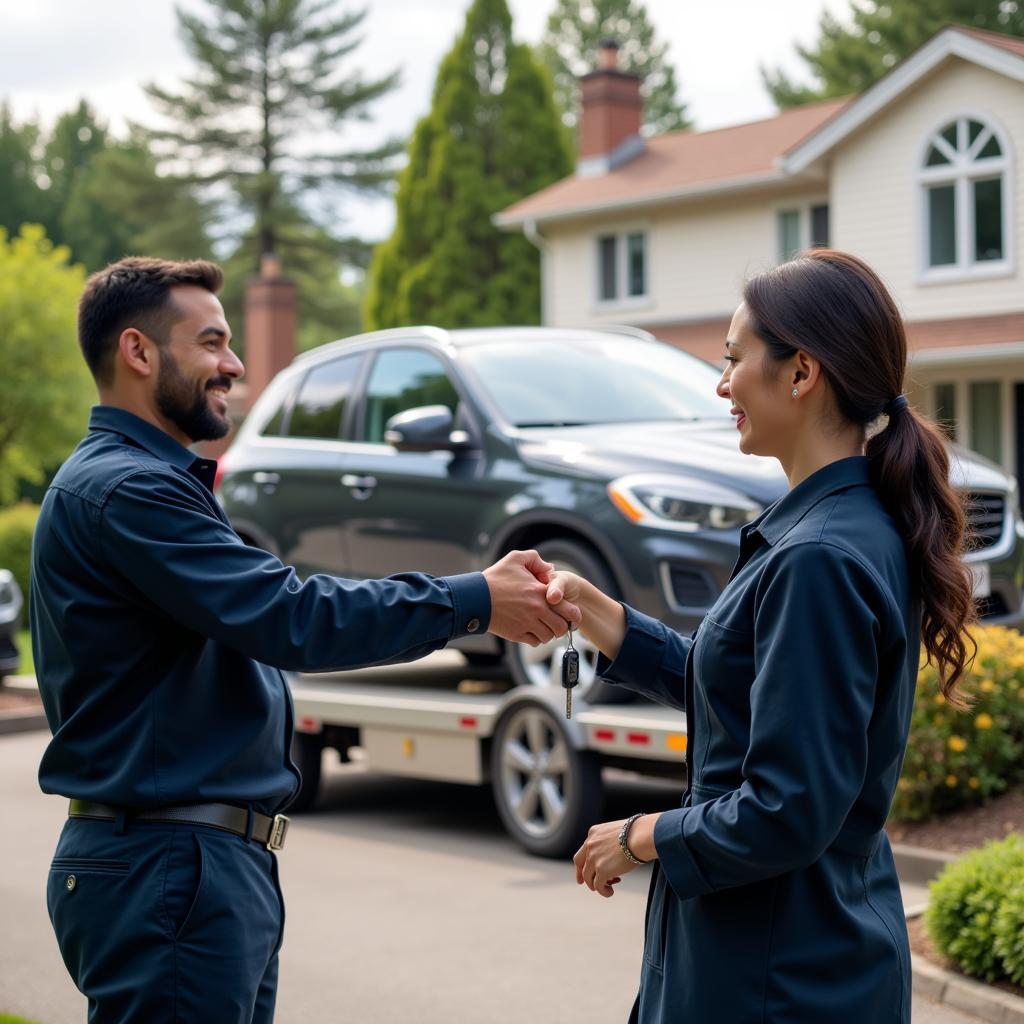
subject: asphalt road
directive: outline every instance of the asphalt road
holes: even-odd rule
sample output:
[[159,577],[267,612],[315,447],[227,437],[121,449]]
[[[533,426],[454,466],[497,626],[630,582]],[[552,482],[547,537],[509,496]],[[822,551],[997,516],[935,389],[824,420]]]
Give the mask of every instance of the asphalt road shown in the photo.
[[[335,764],[326,770],[325,789],[317,813],[296,819],[280,864],[289,908],[277,1016],[278,1024],[389,1024],[408,1021],[414,1024],[623,1024],[639,973],[647,868],[631,874],[610,901],[575,886],[570,864],[528,857],[504,835],[487,790],[384,778]],[[48,1024],[82,1024],[86,1007],[63,968],[46,914],[43,892],[50,855],[67,808],[62,800],[40,794],[34,777],[47,734],[0,736],[0,791],[4,818],[0,832],[0,1008]],[[608,817],[675,804],[675,787],[618,777],[610,785]],[[967,1024],[972,1019],[916,999],[913,1024]]]

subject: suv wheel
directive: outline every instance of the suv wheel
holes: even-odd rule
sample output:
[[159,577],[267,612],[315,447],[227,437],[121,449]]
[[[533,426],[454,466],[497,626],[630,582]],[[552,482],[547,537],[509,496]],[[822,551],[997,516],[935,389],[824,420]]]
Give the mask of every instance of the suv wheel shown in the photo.
[[600,764],[595,753],[574,749],[562,725],[545,706],[528,701],[510,709],[498,724],[492,746],[492,784],[496,804],[505,828],[516,841],[531,853],[542,856],[561,857],[574,853],[590,825],[599,819],[603,797]]
[[[561,662],[568,641],[562,636],[537,647],[509,642],[507,654],[508,669],[517,685],[561,689]],[[554,539],[537,544],[536,549],[543,558],[559,569],[577,573],[605,593],[615,595],[617,590],[608,570],[591,550],[579,542],[568,539]],[[630,699],[632,695],[628,689],[604,683],[596,674],[598,649],[585,637],[576,632],[572,641],[580,656],[580,682],[574,694],[589,704],[608,703],[621,703]]]

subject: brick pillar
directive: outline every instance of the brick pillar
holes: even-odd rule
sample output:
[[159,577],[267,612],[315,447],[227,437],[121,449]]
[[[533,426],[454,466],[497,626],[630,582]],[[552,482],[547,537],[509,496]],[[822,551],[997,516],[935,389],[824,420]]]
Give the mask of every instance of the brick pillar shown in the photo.
[[643,101],[640,92],[640,77],[618,69],[618,43],[609,39],[601,44],[598,68],[579,79],[581,92],[580,160],[610,155],[626,140],[639,136],[642,121]]
[[296,285],[282,275],[280,261],[272,255],[263,255],[259,275],[249,280],[246,287],[244,313],[245,358],[248,407],[252,405],[274,376],[292,361],[296,353],[297,291]]

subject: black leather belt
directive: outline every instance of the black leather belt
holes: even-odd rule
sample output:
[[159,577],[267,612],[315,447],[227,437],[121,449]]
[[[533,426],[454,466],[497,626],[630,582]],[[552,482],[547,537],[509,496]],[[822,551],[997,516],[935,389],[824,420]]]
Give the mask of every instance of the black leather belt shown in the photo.
[[[218,828],[246,838],[249,833],[249,813],[246,809],[223,803],[206,803],[174,806],[152,809],[120,809],[109,805],[71,798],[68,817],[113,821],[123,813],[127,821],[196,824]],[[253,812],[251,837],[271,851],[277,851],[283,848],[290,820],[280,813],[272,817]]]

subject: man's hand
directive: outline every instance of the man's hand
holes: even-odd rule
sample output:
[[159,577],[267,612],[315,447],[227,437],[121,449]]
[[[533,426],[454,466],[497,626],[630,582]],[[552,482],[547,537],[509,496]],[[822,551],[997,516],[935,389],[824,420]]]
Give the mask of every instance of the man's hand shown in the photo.
[[576,605],[563,600],[549,603],[547,596],[547,583],[554,570],[553,565],[544,561],[536,551],[512,551],[483,572],[490,590],[491,608],[490,632],[507,640],[538,646],[566,633],[570,622],[576,626],[582,617]]

